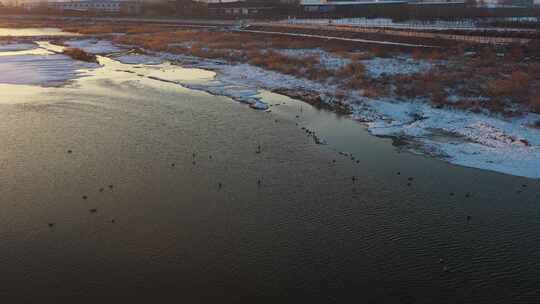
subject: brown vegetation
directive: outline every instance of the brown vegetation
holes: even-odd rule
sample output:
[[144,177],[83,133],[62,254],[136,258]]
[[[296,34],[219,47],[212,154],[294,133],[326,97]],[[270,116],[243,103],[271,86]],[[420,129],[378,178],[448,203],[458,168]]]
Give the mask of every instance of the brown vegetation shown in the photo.
[[84,61],[86,62],[97,63],[97,57],[93,54],[88,53],[83,50],[76,48],[67,48],[61,53],[67,55],[76,60]]

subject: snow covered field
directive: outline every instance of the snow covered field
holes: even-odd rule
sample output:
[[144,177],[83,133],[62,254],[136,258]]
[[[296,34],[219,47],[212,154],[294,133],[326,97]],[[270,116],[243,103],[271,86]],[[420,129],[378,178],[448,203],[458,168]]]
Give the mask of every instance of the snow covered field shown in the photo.
[[[540,115],[532,114],[523,117],[505,118],[459,110],[437,109],[420,100],[400,101],[389,99],[379,99],[375,100],[363,97],[360,92],[351,91],[344,101],[350,105],[353,112],[351,118],[363,121],[372,135],[398,138],[412,151],[432,156],[454,164],[483,169],[532,178],[540,178],[540,130],[532,126],[540,119]],[[335,85],[313,81],[262,69],[248,64],[231,64],[221,60],[212,60],[183,55],[148,51],[147,55],[114,55],[110,58],[129,64],[156,64],[165,61],[173,61],[187,68],[197,68],[213,71],[217,74],[195,81],[188,81],[171,73],[159,73],[149,78],[177,83],[187,87],[229,97],[248,104],[255,108],[264,110],[268,108],[260,90],[277,90],[282,89],[313,92],[319,93],[323,101],[331,102],[339,89]],[[18,56],[0,61],[0,82],[15,83],[35,83],[64,80],[77,74],[78,69],[86,67],[87,64],[76,62],[61,55],[53,55],[46,57],[30,57]],[[384,73],[407,74],[430,70],[430,63],[406,58],[374,58],[364,61],[368,73],[374,77],[378,77]],[[117,52],[128,48],[108,45],[104,43],[70,42],[70,45],[98,53]],[[348,60],[327,54],[320,50],[313,50],[307,53],[318,55],[323,65],[345,64]],[[290,55],[300,54],[298,50],[279,50]]]

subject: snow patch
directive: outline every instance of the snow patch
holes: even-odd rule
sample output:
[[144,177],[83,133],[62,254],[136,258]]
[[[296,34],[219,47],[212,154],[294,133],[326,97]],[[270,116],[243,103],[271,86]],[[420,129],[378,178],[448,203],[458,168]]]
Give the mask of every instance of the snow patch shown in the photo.
[[120,61],[121,63],[128,64],[139,64],[154,65],[161,64],[164,62],[161,58],[154,56],[145,55],[139,54],[131,54],[129,55],[123,55],[114,57],[114,59]]
[[351,63],[353,61],[350,59],[337,56],[334,55],[321,49],[276,49],[275,51],[283,55],[291,57],[301,58],[305,58],[311,56],[315,56],[319,58],[319,62],[320,66],[325,68],[329,70],[338,70]]
[[433,67],[433,63],[428,61],[422,60],[415,60],[411,58],[405,57],[386,58],[382,58],[376,57],[376,58],[365,60],[360,60],[364,64],[369,75],[374,78],[377,78],[383,75],[407,75],[419,73],[424,73],[429,71]]

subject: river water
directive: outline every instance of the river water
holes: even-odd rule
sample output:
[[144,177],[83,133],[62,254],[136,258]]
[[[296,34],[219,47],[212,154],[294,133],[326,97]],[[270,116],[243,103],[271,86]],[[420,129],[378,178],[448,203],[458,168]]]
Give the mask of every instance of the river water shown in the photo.
[[[171,296],[186,303],[349,303],[540,303],[540,200],[539,181],[455,166],[422,156],[404,152],[392,145],[391,140],[370,136],[358,122],[270,92],[262,92],[264,100],[273,105],[270,113],[254,110],[235,101],[147,77],[171,74],[185,82],[208,81],[214,73],[165,64],[149,66],[124,64],[101,57],[102,67],[85,71],[83,77],[58,86],[0,84],[0,242],[0,299],[33,301],[39,299],[74,300],[84,298],[159,302]],[[301,127],[316,131],[329,144],[317,146]],[[352,153],[354,159],[338,152]]]

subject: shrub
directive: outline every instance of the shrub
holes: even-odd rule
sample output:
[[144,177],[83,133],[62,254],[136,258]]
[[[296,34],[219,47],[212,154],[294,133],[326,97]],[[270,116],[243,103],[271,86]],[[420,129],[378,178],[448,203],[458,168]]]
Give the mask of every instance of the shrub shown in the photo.
[[488,93],[492,96],[500,97],[504,96],[511,97],[522,97],[528,95],[529,78],[528,74],[524,72],[518,71],[513,71],[509,79],[498,79],[487,82],[487,89]]
[[528,73],[531,78],[540,80],[540,63],[535,62],[533,63],[529,63],[528,66]]
[[359,90],[364,88],[365,84],[363,79],[353,78],[346,82],[346,86],[348,89]]
[[414,59],[418,60],[423,58],[423,53],[419,48],[415,48],[411,54],[411,57]]
[[439,51],[437,50],[433,50],[427,55],[427,59],[430,60],[439,60],[443,59],[444,55]]
[[351,62],[337,71],[336,75],[339,77],[344,78],[348,78],[352,77],[357,78],[363,78],[365,74],[365,66],[360,62]]
[[68,48],[64,49],[63,54],[67,55],[76,60],[84,61],[88,62],[97,63],[97,57],[93,54],[88,53],[83,50],[76,48]]
[[510,50],[510,55],[512,60],[518,61],[518,62],[522,60],[524,56],[524,53],[521,45],[513,45],[511,49]]
[[371,52],[375,57],[386,58],[390,56],[389,52],[383,48],[381,47],[373,47],[371,50]]
[[540,94],[536,94],[538,95],[531,96],[530,101],[531,106],[531,110],[535,112],[540,113]]
[[495,79],[497,80],[492,80],[487,83],[487,91],[489,95],[498,97],[510,95],[511,94],[513,90],[512,81],[508,79]]

